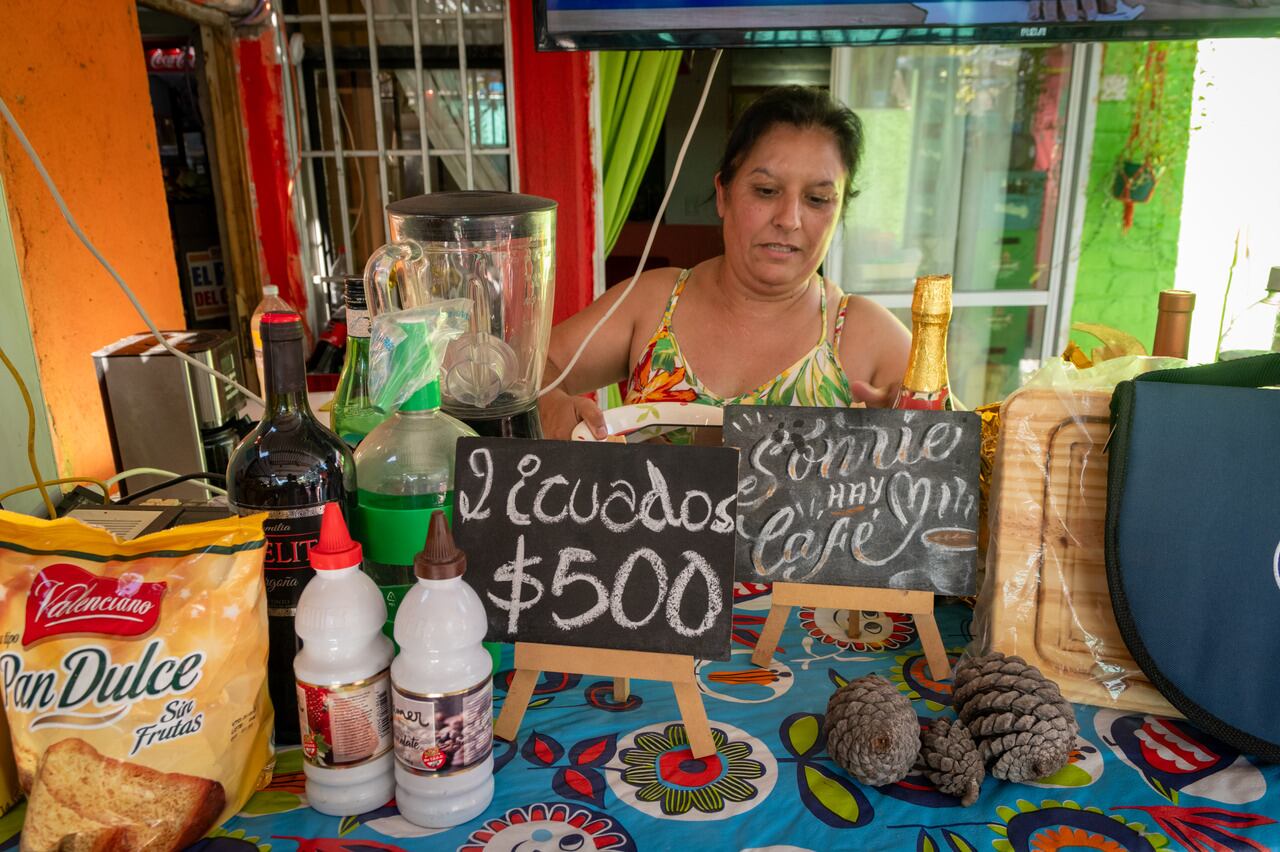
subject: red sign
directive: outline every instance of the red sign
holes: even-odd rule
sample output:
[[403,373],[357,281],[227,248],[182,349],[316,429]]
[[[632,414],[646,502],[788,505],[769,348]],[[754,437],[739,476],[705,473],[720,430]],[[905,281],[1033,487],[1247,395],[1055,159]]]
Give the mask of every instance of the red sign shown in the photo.
[[72,564],[61,563],[45,567],[34,580],[26,604],[23,647],[42,639],[61,634],[91,633],[118,636],[139,636],[151,630],[159,620],[161,600],[167,589],[166,582],[141,582],[135,574],[117,578],[98,577]]
[[196,58],[194,46],[184,48],[156,48],[145,51],[149,71],[162,73],[173,72],[182,73],[195,70]]

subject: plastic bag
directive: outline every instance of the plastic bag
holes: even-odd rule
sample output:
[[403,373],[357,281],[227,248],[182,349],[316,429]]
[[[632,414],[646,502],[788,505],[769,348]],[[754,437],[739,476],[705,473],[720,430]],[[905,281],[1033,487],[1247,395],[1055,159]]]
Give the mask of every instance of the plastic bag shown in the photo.
[[969,652],[977,654],[994,650],[1018,656],[1039,667],[1073,701],[1142,712],[1178,715],[1143,675],[1127,651],[1115,621],[1107,585],[1104,548],[1110,396],[1117,383],[1146,371],[1186,365],[1178,359],[1129,356],[1101,362],[1084,370],[1058,359],[1045,366],[1002,404],[988,515],[990,533],[986,549],[985,576],[974,614],[975,638]]
[[370,389],[374,406],[389,414],[393,413],[417,391],[439,378],[441,366],[448,342],[467,332],[473,303],[468,299],[453,299],[432,302],[428,305],[377,315],[372,322],[370,345]]
[[70,519],[49,522],[0,511],[0,660],[5,708],[21,782],[28,795],[22,850],[86,849],[175,850],[192,843],[239,810],[256,789],[270,781],[272,712],[266,690],[267,628],[263,572],[263,515],[179,527],[128,541]]

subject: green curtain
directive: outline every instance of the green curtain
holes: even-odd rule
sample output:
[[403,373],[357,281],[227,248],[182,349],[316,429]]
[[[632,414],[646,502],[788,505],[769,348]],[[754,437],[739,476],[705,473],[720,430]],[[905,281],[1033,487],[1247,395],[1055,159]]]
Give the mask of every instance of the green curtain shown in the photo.
[[605,254],[612,250],[626,220],[662,127],[681,55],[680,51],[612,51],[600,53],[598,59],[603,177]]

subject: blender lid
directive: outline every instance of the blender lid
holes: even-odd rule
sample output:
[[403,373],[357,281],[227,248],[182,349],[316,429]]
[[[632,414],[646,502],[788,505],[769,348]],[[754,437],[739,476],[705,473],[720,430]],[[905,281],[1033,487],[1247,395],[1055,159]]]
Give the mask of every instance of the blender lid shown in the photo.
[[558,203],[550,199],[518,193],[473,190],[440,192],[406,198],[391,203],[386,207],[388,216],[400,223],[399,231],[402,238],[431,241],[457,241],[531,236],[535,234],[548,234],[548,214],[553,217]]

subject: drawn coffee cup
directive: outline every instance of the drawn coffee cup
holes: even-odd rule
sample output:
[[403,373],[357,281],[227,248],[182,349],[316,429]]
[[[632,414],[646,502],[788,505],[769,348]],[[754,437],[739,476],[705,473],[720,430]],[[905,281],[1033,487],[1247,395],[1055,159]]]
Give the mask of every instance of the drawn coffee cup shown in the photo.
[[927,530],[920,536],[925,549],[930,572],[937,590],[942,594],[955,595],[969,595],[974,593],[975,560],[977,541],[976,531],[959,527],[944,527]]

